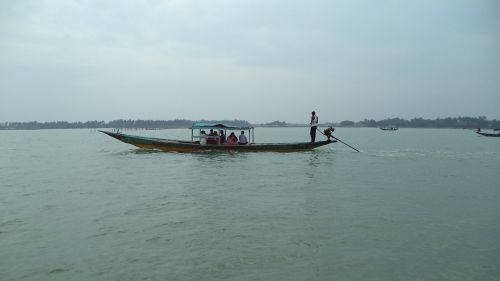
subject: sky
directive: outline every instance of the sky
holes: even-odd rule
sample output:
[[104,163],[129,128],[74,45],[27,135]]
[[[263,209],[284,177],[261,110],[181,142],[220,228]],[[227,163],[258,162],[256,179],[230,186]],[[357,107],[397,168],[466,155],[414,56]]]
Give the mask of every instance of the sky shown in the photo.
[[18,1],[0,0],[0,122],[29,121],[75,121],[129,119],[247,120],[253,123],[263,123],[277,120],[296,123],[308,123],[312,109],[317,112],[321,122],[391,118],[485,116],[489,119],[500,119],[500,1],[466,0],[375,1],[367,0],[311,0],[305,1],[283,0],[106,0],[28,0]]

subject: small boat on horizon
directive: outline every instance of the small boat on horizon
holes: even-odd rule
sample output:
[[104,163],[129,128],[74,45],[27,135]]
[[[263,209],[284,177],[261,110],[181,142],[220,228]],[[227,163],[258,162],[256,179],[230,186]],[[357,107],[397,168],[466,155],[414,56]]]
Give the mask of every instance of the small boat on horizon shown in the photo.
[[492,133],[482,132],[480,128],[477,128],[475,132],[480,135],[488,137],[500,137],[500,131],[498,129],[494,129],[495,132],[496,130],[496,133]]
[[382,127],[379,129],[386,131],[394,131],[398,130],[398,127]]
[[[215,151],[233,151],[256,152],[262,152],[266,151],[273,152],[290,152],[310,150],[315,148],[333,143],[338,141],[333,136],[326,134],[327,140],[315,142],[277,143],[254,143],[254,127],[245,127],[231,126],[220,124],[194,123],[191,128],[191,141],[183,140],[176,140],[148,137],[138,136],[126,134],[119,132],[99,131],[121,141],[138,147],[144,149],[148,149],[172,152],[192,152]],[[217,144],[217,142],[205,142],[204,139],[211,137],[203,135],[204,129],[210,129],[223,130],[226,136],[227,130],[236,131],[248,131],[248,136],[249,140],[247,144]]]

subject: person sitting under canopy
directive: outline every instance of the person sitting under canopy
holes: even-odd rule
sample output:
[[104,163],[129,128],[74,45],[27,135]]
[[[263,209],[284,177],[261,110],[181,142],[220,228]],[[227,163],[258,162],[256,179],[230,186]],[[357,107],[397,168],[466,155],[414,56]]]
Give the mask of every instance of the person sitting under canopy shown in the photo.
[[245,134],[244,135],[244,131],[241,131],[241,135],[240,133],[238,144],[243,145],[244,145],[248,144],[248,140]]

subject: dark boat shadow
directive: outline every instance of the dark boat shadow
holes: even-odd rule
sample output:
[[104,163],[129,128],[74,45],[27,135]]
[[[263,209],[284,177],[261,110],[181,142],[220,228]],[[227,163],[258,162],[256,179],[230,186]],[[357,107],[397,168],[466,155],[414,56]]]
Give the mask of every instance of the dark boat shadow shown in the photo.
[[112,155],[122,156],[135,155],[144,155],[157,154],[164,153],[163,151],[157,150],[153,150],[136,148],[134,149],[130,149],[117,152],[113,152]]
[[255,153],[260,154],[273,155],[271,154],[280,155],[309,155],[309,160],[313,162],[317,161],[322,155],[330,155],[334,153],[333,149],[309,150],[305,151],[283,152],[276,152],[266,151],[262,152],[242,151],[237,151],[229,150],[225,151],[215,150],[211,150],[195,152],[168,152],[160,150],[154,149],[131,148],[129,149],[110,153],[113,155],[121,156],[138,155],[145,155],[162,154],[189,155],[189,156],[201,159],[209,159],[211,160],[218,159],[239,158],[246,157]]

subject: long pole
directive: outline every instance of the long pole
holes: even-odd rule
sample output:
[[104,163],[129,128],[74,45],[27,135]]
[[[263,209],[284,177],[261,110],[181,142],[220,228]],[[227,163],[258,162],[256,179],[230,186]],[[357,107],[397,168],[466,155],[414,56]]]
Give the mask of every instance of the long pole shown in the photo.
[[[344,142],[336,137],[335,137],[332,135],[331,137],[347,146],[354,150],[358,152],[360,152],[359,150]],[[316,128],[320,133],[326,136],[322,131],[317,128]]]

